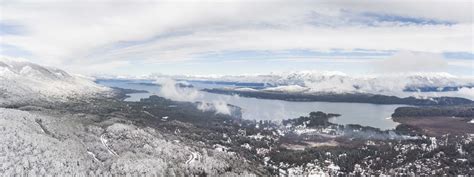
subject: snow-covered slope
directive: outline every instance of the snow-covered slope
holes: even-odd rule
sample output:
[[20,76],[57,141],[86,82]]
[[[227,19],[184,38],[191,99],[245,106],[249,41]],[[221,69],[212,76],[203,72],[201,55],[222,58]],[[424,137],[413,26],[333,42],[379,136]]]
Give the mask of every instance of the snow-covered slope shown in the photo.
[[[43,115],[48,111],[42,113],[0,108],[0,147],[0,173],[6,176],[18,174],[31,174],[27,176],[47,175],[66,176],[78,175],[83,176],[87,173],[91,176],[109,174],[146,174],[150,175],[161,174],[168,176],[177,173],[182,174],[186,173],[195,174],[203,171],[213,176],[219,172],[221,173],[231,166],[231,162],[238,159],[231,154],[211,149],[204,149],[199,147],[191,146],[179,141],[172,141],[159,132],[147,127],[138,127],[123,119],[110,119],[104,122],[92,124],[95,115],[78,114],[80,115],[64,114]],[[198,153],[199,158],[195,158],[190,163],[188,159]]]
[[0,105],[19,104],[37,101],[65,101],[71,98],[93,96],[109,90],[108,88],[97,85],[91,80],[84,77],[69,74],[64,71],[54,68],[42,66],[18,59],[12,58],[0,57]]

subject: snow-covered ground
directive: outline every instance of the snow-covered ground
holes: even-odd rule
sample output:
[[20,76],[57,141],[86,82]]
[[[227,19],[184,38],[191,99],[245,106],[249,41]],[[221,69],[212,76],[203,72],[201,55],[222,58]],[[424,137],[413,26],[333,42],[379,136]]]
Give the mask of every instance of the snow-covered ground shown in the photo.
[[[0,174],[20,174],[23,172],[37,174],[45,174],[79,172],[86,172],[90,170],[94,170],[94,167],[98,165],[97,162],[91,161],[86,148],[83,143],[77,141],[77,136],[69,138],[68,134],[72,134],[73,132],[66,133],[71,129],[81,129],[80,125],[75,126],[70,124],[64,124],[58,125],[55,119],[51,117],[38,115],[18,110],[0,108],[0,132],[3,136],[0,136],[0,146],[1,152],[0,165]],[[48,135],[40,125],[38,120],[41,120],[41,124],[55,135]],[[51,126],[65,126],[61,129]]]
[[0,57],[0,105],[21,104],[37,101],[55,101],[66,101],[71,98],[93,96],[110,91],[110,89],[96,84],[90,79],[82,76],[69,74],[59,69],[42,66],[16,58]]
[[[167,176],[176,173],[196,173],[204,171],[209,174],[214,174],[229,167],[234,157],[227,153],[211,149],[200,148],[195,146],[189,146],[179,141],[171,141],[164,135],[151,128],[133,126],[127,120],[111,119],[95,124],[87,123],[94,119],[94,115],[82,115],[68,114],[55,116],[55,114],[47,115],[42,112],[30,112],[12,109],[0,108],[0,142],[0,174],[30,174],[34,176],[40,174],[55,175],[80,174],[90,173],[96,174],[105,172],[111,174],[155,173]],[[194,158],[189,161],[190,155]]]
[[[138,127],[125,118],[114,116],[98,122],[98,115],[82,113],[64,113],[68,111],[50,109],[46,106],[48,102],[60,103],[72,100],[83,100],[88,98],[112,94],[110,89],[96,84],[91,79],[80,76],[70,74],[58,69],[42,66],[18,59],[2,57],[0,61],[0,135],[0,174],[30,174],[34,176],[40,174],[64,176],[77,175],[89,173],[121,174],[144,173],[159,174],[167,176],[176,174],[195,174],[203,172],[210,174],[222,173],[226,169],[230,167],[230,162],[236,158],[223,152],[179,141],[172,141],[172,136],[163,134],[150,127]],[[18,109],[1,108],[10,105],[23,105]],[[186,163],[190,155],[195,156],[191,163]]]

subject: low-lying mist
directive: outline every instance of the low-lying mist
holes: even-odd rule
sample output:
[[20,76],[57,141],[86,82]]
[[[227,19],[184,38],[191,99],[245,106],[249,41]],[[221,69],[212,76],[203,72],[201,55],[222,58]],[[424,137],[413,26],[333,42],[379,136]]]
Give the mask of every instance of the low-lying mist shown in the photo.
[[[210,101],[203,101],[203,95],[196,88],[184,87],[179,86],[182,81],[178,82],[170,78],[160,78],[155,81],[156,84],[161,84],[160,95],[166,98],[177,101],[198,102],[197,108],[202,111],[214,111],[219,114],[231,115],[231,110],[226,101],[221,99],[217,99]],[[190,84],[184,83],[186,86]]]

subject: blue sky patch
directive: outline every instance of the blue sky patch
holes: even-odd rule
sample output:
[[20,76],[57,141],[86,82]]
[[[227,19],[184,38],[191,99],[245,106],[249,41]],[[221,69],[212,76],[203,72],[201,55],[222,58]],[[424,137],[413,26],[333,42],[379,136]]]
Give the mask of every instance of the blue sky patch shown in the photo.
[[439,20],[435,19],[430,19],[415,17],[404,16],[389,14],[384,14],[376,13],[366,12],[361,14],[364,17],[370,18],[371,19],[375,22],[390,22],[403,24],[410,25],[412,24],[417,25],[452,25],[456,24],[455,22]]
[[5,35],[20,35],[25,33],[25,29],[20,25],[9,23],[4,22],[0,22],[0,36]]
[[474,53],[464,52],[447,52],[443,53],[444,57],[450,59],[461,59],[474,60]]

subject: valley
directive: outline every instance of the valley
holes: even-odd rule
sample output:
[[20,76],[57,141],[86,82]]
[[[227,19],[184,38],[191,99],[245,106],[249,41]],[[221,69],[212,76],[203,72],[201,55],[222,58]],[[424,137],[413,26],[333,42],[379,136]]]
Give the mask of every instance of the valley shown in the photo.
[[[472,125],[472,104],[461,104],[450,98],[439,98],[447,102],[432,106],[381,105],[356,103],[300,102],[295,108],[308,103],[307,112],[281,116],[277,119],[252,119],[248,117],[248,107],[241,107],[228,99],[225,103],[203,98],[219,98],[219,93],[200,98],[200,85],[178,84],[174,81],[158,83],[130,82],[112,82],[108,87],[98,85],[88,80],[81,80],[90,88],[89,92],[80,91],[84,86],[69,87],[71,95],[63,96],[49,92],[40,92],[43,87],[35,87],[36,91],[27,90],[22,94],[36,96],[30,101],[26,99],[11,99],[12,93],[19,93],[10,86],[5,88],[0,117],[1,144],[0,173],[4,174],[59,175],[70,175],[74,174],[97,175],[158,174],[168,176],[195,175],[211,176],[222,175],[356,175],[440,175],[473,174],[474,148]],[[337,120],[346,117],[361,120],[365,117],[374,116],[375,120],[394,122],[393,128],[371,126],[346,122],[338,124]],[[348,112],[343,109],[328,109],[331,104],[349,109],[353,103],[356,111]],[[72,76],[65,78],[53,78],[56,83],[69,82],[76,77]],[[387,109],[380,115],[368,112],[370,106],[374,106],[374,110]],[[250,98],[254,105],[262,105],[267,102]],[[236,100],[244,100],[248,98],[232,96]],[[12,72],[17,77],[23,77],[20,72]],[[427,104],[433,101],[417,100]],[[4,83],[12,81],[3,77]],[[265,109],[271,112],[278,109]]]
[[176,1],[155,0],[0,0],[0,176],[105,177],[228,177],[283,176],[287,177],[366,176],[474,176],[474,28],[472,0],[382,0],[315,0],[265,0],[261,1],[235,0]]
[[[375,128],[356,125],[340,125],[328,122],[331,117],[340,115],[320,112],[313,112],[308,116],[287,120],[282,122],[246,120],[235,114],[233,116],[217,114],[213,111],[200,111],[195,105],[199,103],[179,102],[156,96],[152,96],[136,102],[121,102],[121,97],[100,98],[83,101],[55,104],[53,109],[39,105],[16,108],[23,112],[28,110],[28,114],[39,116],[41,124],[31,122],[32,126],[38,126],[46,134],[36,136],[52,138],[61,150],[62,146],[74,142],[79,143],[76,148],[67,151],[81,154],[82,160],[77,160],[77,167],[64,170],[63,166],[45,168],[47,173],[68,173],[81,169],[92,174],[124,174],[136,172],[142,173],[157,172],[163,174],[181,174],[186,173],[197,174],[256,174],[260,175],[281,174],[317,174],[322,173],[337,174],[467,174],[471,172],[473,141],[472,133],[466,132],[455,135],[432,136],[428,133],[410,134],[397,129],[385,131]],[[124,90],[114,90],[117,96],[124,94]],[[2,117],[10,117],[3,112]],[[383,162],[386,166],[377,166]],[[438,165],[426,165],[437,162]],[[73,127],[64,129],[65,125]],[[128,164],[133,160],[135,165]],[[30,164],[38,163],[33,160]],[[9,112],[11,108],[3,110]],[[43,153],[56,150],[52,149]],[[127,165],[122,163],[127,160]]]

